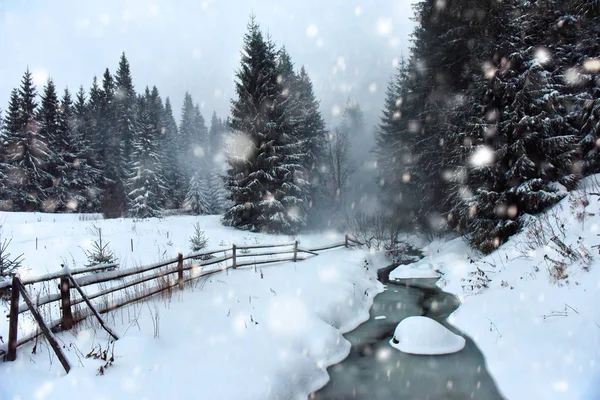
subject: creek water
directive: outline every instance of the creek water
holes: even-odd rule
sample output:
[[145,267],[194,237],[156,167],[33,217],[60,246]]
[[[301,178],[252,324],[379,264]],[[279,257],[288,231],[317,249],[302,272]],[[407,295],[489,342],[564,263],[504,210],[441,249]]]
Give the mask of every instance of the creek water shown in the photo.
[[[460,301],[454,295],[441,291],[435,284],[436,279],[423,279],[394,282],[389,282],[389,274],[395,265],[378,271],[379,280],[388,286],[386,291],[377,295],[370,312],[370,319],[345,336],[352,344],[350,355],[345,360],[327,369],[331,379],[326,386],[311,395],[310,399],[374,399],[420,399],[424,400],[459,399],[503,399],[493,379],[487,371],[484,356],[471,339],[449,324],[446,318],[460,306]],[[466,344],[463,350],[454,354],[431,356],[404,354],[390,346],[389,342],[398,323],[408,316],[427,316],[436,320],[454,332],[466,338]]]

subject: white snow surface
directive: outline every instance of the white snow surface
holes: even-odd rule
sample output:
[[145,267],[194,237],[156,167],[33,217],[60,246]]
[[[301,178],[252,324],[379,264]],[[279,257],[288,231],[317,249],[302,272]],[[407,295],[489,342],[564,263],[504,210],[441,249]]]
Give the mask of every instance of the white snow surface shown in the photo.
[[[470,249],[463,239],[435,240],[426,249],[426,257],[413,267],[432,265],[444,275],[437,283],[443,290],[458,295],[463,305],[449,317],[449,322],[470,336],[485,355],[488,368],[505,397],[512,400],[526,399],[600,400],[600,256],[597,248],[591,247],[600,244],[600,213],[597,196],[588,193],[599,192],[598,183],[600,174],[582,180],[579,190],[572,192],[558,204],[541,216],[544,226],[551,225],[561,241],[583,257],[575,261],[559,253],[559,246],[550,240],[553,234],[547,234],[540,245],[528,245],[533,236],[526,229],[487,257]],[[556,281],[551,273],[556,262],[565,263],[568,277]],[[486,288],[477,284],[476,278],[482,271],[490,280]],[[540,228],[532,225],[531,232],[541,232]],[[587,252],[592,259],[588,262],[583,261]],[[390,276],[397,276],[398,268]]]
[[394,333],[394,338],[400,343],[394,343],[392,338],[389,343],[395,348],[406,353],[420,355],[441,355],[454,353],[463,349],[465,345],[465,339],[461,336],[455,334],[447,328],[431,318],[420,316],[413,316],[403,319],[397,326]]
[[415,264],[410,264],[396,268],[390,275],[390,278],[398,280],[407,279],[431,279],[440,278],[441,276],[434,268],[433,264],[425,263],[417,263]]
[[[72,331],[56,334],[74,368],[67,376],[49,347],[42,341],[36,346],[36,354],[32,354],[34,343],[19,347],[17,361],[0,363],[0,399],[80,399],[84,393],[87,400],[114,399],[254,399],[305,398],[328,381],[327,367],[342,360],[349,354],[350,344],[342,335],[367,320],[374,296],[384,288],[376,279],[376,268],[384,265],[383,255],[341,248],[323,252],[318,256],[302,261],[242,268],[212,275],[204,282],[200,280],[183,291],[174,290],[171,298],[159,297],[122,308],[105,316],[105,321],[121,336],[114,346],[114,363],[99,377],[98,372],[104,361],[83,357],[97,346],[107,347],[109,335],[89,319]],[[249,233],[221,226],[218,216],[193,217],[189,216],[135,221],[130,219],[88,220],[89,216],[22,213],[0,213],[4,236],[13,237],[9,251],[14,255],[25,253],[25,266],[21,272],[21,276],[35,276],[59,270],[61,264],[79,268],[86,262],[82,248],[90,249],[93,237],[87,230],[94,224],[102,229],[103,239],[115,253],[124,268],[147,264],[174,257],[178,251],[189,253],[189,238],[193,231],[193,224],[198,221],[209,239],[208,249],[231,248],[231,243],[250,245],[294,242],[292,237]],[[343,240],[343,235],[336,233],[300,236],[300,248],[310,248]],[[20,325],[25,332],[37,327],[28,314],[21,314]],[[3,317],[0,321],[0,337],[8,338],[8,320]],[[3,314],[7,314],[8,304],[0,303]],[[365,258],[372,268],[365,269]],[[129,248],[133,238],[134,252]]]

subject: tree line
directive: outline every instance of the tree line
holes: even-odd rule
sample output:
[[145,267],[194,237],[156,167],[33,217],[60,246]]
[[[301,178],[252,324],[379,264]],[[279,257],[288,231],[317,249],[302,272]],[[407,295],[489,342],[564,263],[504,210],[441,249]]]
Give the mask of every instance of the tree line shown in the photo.
[[192,211],[197,214],[223,214],[223,223],[239,228],[264,232],[295,233],[304,228],[337,227],[352,194],[349,176],[355,171],[352,161],[352,139],[364,132],[363,116],[359,104],[348,99],[340,126],[329,132],[322,117],[309,75],[304,67],[297,69],[285,47],[277,48],[271,38],[263,35],[257,21],[252,16],[243,44],[241,65],[236,75],[235,88],[237,97],[231,100],[231,114],[225,122],[213,114],[209,130],[197,105],[190,94],[185,95],[179,125],[175,120],[169,97],[163,102],[156,86],[137,93],[134,87],[129,63],[124,53],[114,74],[106,69],[101,80],[94,78],[88,92],[82,86],[73,97],[67,88],[60,99],[53,81],[49,79],[39,97],[29,70],[25,72],[19,88],[13,90],[2,122],[0,148],[0,203],[1,210],[60,212],[103,212],[106,217],[128,216],[142,218],[161,216],[168,209]]
[[129,62],[123,53],[115,74],[106,69],[100,81],[94,76],[90,90],[80,87],[74,97],[67,87],[60,98],[55,85],[50,78],[38,97],[30,70],[26,70],[19,87],[11,92],[10,100],[0,127],[0,209],[15,211],[76,212],[102,212],[109,217],[130,216],[140,218],[160,216],[163,210],[184,208],[199,214],[221,213],[226,203],[223,186],[218,176],[221,167],[214,157],[221,152],[228,128],[226,124],[213,113],[209,132],[198,106],[189,93],[185,95],[179,127],[175,120],[169,97],[163,102],[157,87],[147,88],[141,93],[135,92]]
[[473,246],[485,252],[491,252],[519,230],[531,216],[558,202],[585,175],[600,172],[600,65],[598,41],[600,34],[600,7],[596,0],[557,0],[531,1],[509,0],[423,0],[414,5],[417,26],[413,33],[410,57],[402,61],[395,77],[389,85],[381,120],[376,148],[384,209],[398,226],[432,232],[454,231],[467,236]]

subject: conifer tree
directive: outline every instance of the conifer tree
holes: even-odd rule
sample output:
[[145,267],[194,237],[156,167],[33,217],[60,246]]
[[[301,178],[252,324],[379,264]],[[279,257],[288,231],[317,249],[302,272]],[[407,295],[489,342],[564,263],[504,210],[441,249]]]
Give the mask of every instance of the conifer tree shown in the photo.
[[31,74],[28,69],[24,74],[18,94],[13,90],[6,120],[4,155],[5,159],[5,174],[7,181],[5,186],[10,194],[11,203],[10,207],[16,211],[36,211],[41,209],[45,198],[45,190],[52,185],[52,177],[46,170],[51,161],[52,153],[47,145],[46,140],[38,134],[38,127],[35,117],[37,106],[36,93]]
[[207,144],[209,158],[214,161],[218,156],[218,155],[223,153],[224,149],[225,133],[226,135],[227,128],[223,121],[217,116],[216,112],[213,112],[211,119],[211,123],[210,128],[208,135],[208,146]]
[[173,110],[169,99],[167,96],[165,103],[163,114],[163,123],[164,127],[163,144],[161,149],[163,166],[165,181],[169,195],[165,200],[165,207],[171,209],[180,208],[185,198],[185,193],[184,191],[186,186],[182,172],[180,170],[180,157],[182,150],[179,139],[178,127],[173,116]]
[[410,114],[411,94],[409,90],[409,66],[407,60],[402,60],[399,65],[397,75],[388,85],[384,107],[378,130],[375,152],[381,196],[380,201],[388,217],[392,219],[395,225],[402,229],[409,229],[414,227],[416,212],[419,206],[420,196],[419,190],[411,179],[411,175],[415,173],[414,169],[412,151],[416,150],[415,135],[410,128],[410,123],[407,118],[403,118],[403,113]]
[[21,106],[20,102],[19,93],[17,89],[13,89],[11,92],[10,98],[8,106],[4,120],[3,129],[3,141],[9,141],[14,138],[23,133],[21,127]]
[[117,129],[117,108],[115,102],[116,98],[115,93],[116,89],[115,82],[108,68],[103,73],[102,87],[100,90],[100,106],[96,131],[100,145],[103,149],[103,159],[104,188],[102,208],[103,214],[107,217],[121,217],[127,208],[127,197],[125,188],[128,177],[131,174],[121,152],[122,142]]
[[20,127],[20,104],[18,90],[14,88],[11,93],[10,99],[4,120],[3,121],[0,139],[0,195],[2,199],[0,202],[0,210],[5,211],[9,211],[13,210],[13,199],[14,190],[18,190],[17,184],[19,179],[15,176],[16,170],[12,168],[9,162],[10,151],[19,150],[13,144],[17,139],[19,135],[22,135]]
[[122,53],[117,71],[115,77],[115,88],[114,109],[116,117],[115,127],[116,135],[120,144],[119,149],[120,161],[123,165],[119,174],[123,176],[127,175],[127,166],[131,159],[131,155],[133,150],[133,144],[136,139],[137,126],[136,115],[136,97],[129,63],[124,53]]
[[19,122],[19,130],[25,135],[28,131],[37,132],[37,127],[35,126],[35,116],[37,108],[37,99],[36,101],[37,94],[31,73],[28,67],[22,79],[19,91],[20,115],[18,120]]
[[162,211],[162,195],[166,187],[161,172],[160,164],[161,160],[159,151],[160,135],[156,123],[152,117],[152,96],[147,88],[145,95],[140,97],[138,103],[140,130],[139,134],[134,144],[133,161],[133,172],[128,180],[129,214],[137,218],[147,218],[160,216]]
[[202,215],[211,214],[211,203],[210,194],[208,190],[208,177],[203,174],[205,173],[198,171],[200,172],[195,173],[190,181],[189,188],[186,197],[184,207],[186,209],[197,215]]
[[290,112],[286,107],[286,101],[289,96],[278,82],[278,72],[274,47],[270,39],[265,39],[253,16],[245,36],[240,70],[237,73],[236,87],[237,99],[232,100],[230,125],[237,135],[237,142],[228,156],[228,169],[226,179],[226,185],[230,193],[229,199],[235,204],[226,211],[223,219],[224,223],[242,229],[256,231],[294,233],[305,225],[305,215],[304,190],[306,183],[303,178],[301,145],[295,137],[288,119]]
[[192,167],[194,157],[194,150],[192,145],[195,134],[195,111],[192,96],[187,92],[184,97],[184,101],[182,106],[180,127],[179,128],[179,158],[180,162],[179,169],[185,182],[184,193],[187,192],[187,187],[196,169]]
[[89,142],[86,138],[84,132],[84,121],[80,121],[77,116],[81,106],[80,102],[86,98],[80,99],[79,96],[85,95],[81,89],[78,95],[78,101],[74,106],[69,90],[65,89],[61,102],[61,131],[65,138],[65,147],[63,153],[63,157],[65,165],[64,178],[66,193],[66,201],[59,206],[66,212],[84,212],[97,211],[99,207],[101,198],[99,186],[100,178],[100,171],[93,166],[92,151],[89,146]]
[[[92,147],[95,151],[95,155],[96,167],[100,168],[104,175],[106,149],[105,148],[105,141],[102,134],[102,131],[104,123],[102,114],[103,104],[103,95],[98,83],[97,77],[94,76],[89,94],[89,100],[87,104],[85,116],[89,121],[89,125],[86,131]],[[84,111],[82,106],[80,111]]]
[[67,167],[65,159],[67,149],[65,124],[61,124],[60,107],[55,85],[50,78],[44,88],[41,104],[37,114],[37,119],[39,127],[39,136],[45,143],[51,153],[50,157],[44,169],[52,176],[52,181],[51,185],[45,188],[43,210],[47,212],[62,211],[66,205],[68,190],[65,184],[65,171]]

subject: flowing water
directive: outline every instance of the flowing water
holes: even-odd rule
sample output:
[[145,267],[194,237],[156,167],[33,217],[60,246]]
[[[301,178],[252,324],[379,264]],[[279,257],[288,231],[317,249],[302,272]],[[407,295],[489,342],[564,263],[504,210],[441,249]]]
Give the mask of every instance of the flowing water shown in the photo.
[[[430,400],[453,399],[502,399],[494,381],[487,371],[483,355],[471,339],[449,324],[445,319],[461,304],[454,295],[441,291],[435,284],[435,279],[423,279],[406,281],[401,284],[389,282],[388,276],[393,266],[379,271],[379,280],[387,285],[387,290],[376,296],[370,315],[370,319],[345,336],[352,344],[351,353],[345,360],[329,368],[330,381],[326,386],[310,396],[315,399],[417,399]],[[396,325],[406,317],[422,315],[433,318],[454,332],[465,337],[466,344],[463,350],[454,354],[434,356],[412,355],[403,353],[391,347],[389,341],[393,335]]]

